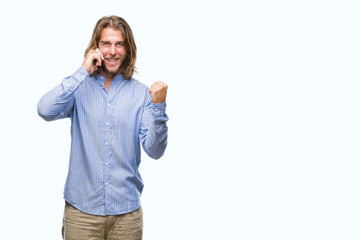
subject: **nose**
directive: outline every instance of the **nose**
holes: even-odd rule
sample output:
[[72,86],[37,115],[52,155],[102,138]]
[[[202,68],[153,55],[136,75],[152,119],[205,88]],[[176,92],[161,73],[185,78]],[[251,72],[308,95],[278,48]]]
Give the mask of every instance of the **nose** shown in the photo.
[[113,43],[110,50],[110,54],[115,55],[116,53],[115,49],[115,45]]

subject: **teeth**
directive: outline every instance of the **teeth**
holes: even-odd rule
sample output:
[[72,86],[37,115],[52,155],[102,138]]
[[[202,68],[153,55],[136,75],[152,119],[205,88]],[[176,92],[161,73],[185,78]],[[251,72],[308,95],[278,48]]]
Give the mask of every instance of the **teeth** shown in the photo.
[[106,59],[110,62],[115,62],[119,59]]

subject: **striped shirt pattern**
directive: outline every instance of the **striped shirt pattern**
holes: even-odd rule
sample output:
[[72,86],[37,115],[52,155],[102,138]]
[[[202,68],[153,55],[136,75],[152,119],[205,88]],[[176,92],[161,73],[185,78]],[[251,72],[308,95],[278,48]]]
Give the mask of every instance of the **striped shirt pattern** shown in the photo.
[[145,152],[152,158],[157,159],[163,155],[167,145],[167,124],[168,118],[165,112],[166,103],[155,104],[151,102],[151,96],[147,87],[135,79],[125,80],[121,75],[117,75],[112,82],[108,93],[104,86],[105,78],[100,75],[92,76],[81,66],[74,74],[64,79],[62,83],[44,95],[38,103],[38,114],[47,121],[67,118],[71,118],[71,148],[68,174],[64,191],[64,199],[78,209],[86,213],[97,215],[114,215],[132,212],[140,207],[140,196],[144,186],[138,169],[141,161],[141,155],[140,142]]

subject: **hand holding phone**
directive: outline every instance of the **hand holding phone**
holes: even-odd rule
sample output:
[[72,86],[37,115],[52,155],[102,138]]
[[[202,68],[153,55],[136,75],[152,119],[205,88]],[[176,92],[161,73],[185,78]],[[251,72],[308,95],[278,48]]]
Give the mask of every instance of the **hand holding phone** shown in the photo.
[[91,74],[98,69],[99,65],[100,67],[102,63],[102,60],[104,60],[104,58],[99,48],[95,48],[97,49],[90,50],[87,54],[82,65],[87,71]]

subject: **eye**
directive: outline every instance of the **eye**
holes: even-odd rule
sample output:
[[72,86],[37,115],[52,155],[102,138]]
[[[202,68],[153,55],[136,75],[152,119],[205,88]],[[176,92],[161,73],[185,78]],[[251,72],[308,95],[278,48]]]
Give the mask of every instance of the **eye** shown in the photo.
[[123,46],[125,44],[123,42],[119,42],[115,45],[119,46]]
[[107,46],[109,46],[109,43],[107,42],[103,42],[102,45]]

